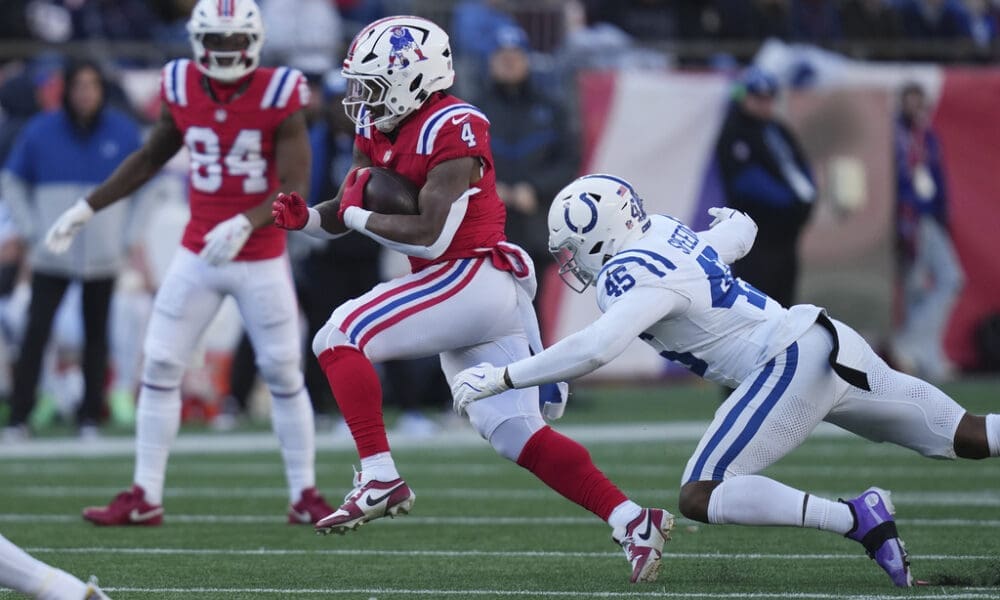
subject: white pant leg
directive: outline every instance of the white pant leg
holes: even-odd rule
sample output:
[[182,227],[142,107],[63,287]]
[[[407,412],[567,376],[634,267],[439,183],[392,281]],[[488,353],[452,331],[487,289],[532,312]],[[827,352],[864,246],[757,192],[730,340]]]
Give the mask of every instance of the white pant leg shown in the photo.
[[870,393],[850,386],[825,420],[875,442],[891,442],[916,451],[926,456],[938,458],[955,458],[954,435],[965,410],[942,391],[927,382],[891,369],[855,331],[838,322],[842,354],[845,363],[858,365],[867,372],[871,389]]
[[[316,354],[335,343],[349,343],[358,347],[374,362],[440,354],[443,371],[449,380],[460,370],[479,363],[507,364],[530,355],[523,315],[518,306],[517,282],[511,274],[495,269],[488,259],[478,258],[452,261],[380,284],[366,294],[339,307],[314,341]],[[498,396],[477,402],[469,411],[470,420],[480,434],[491,442],[502,455],[516,460],[525,433],[535,431],[544,425],[539,413],[537,387],[523,390],[512,390]],[[493,434],[501,424],[518,418],[524,423],[519,432],[494,441]]]
[[[512,389],[501,394],[485,398],[469,405],[466,410],[470,421],[480,435],[494,446],[500,454],[511,460],[516,461],[524,444],[533,433],[545,425],[540,413],[538,387],[521,389]],[[504,365],[530,356],[530,352],[527,337],[522,334],[509,336],[497,340],[442,353],[441,362],[446,379],[450,382],[459,371],[483,362],[499,365]],[[505,423],[509,430],[502,434],[494,436]]]
[[303,377],[301,369],[301,334],[299,330],[299,309],[287,257],[281,257],[257,261],[243,261],[225,265],[234,269],[231,292],[238,305],[248,335],[254,347],[257,365],[272,394],[288,396],[296,393],[303,387]]
[[[361,297],[348,301],[336,309],[325,327],[318,334],[314,349],[322,351],[324,339],[337,339],[358,347],[373,362],[430,356],[524,332],[517,306],[516,282],[510,274],[496,269],[486,258],[470,258],[446,262],[378,285]],[[338,330],[342,335],[331,335],[330,329]]]
[[174,257],[154,300],[153,310],[143,345],[144,358],[143,383],[159,388],[179,386],[186,366],[194,350],[208,325],[215,316],[226,293],[224,273],[220,268],[211,266],[186,249],[179,248]]
[[799,340],[744,380],[719,408],[684,471],[682,483],[707,480],[720,481],[734,476],[754,474],[772,464],[802,443],[833,407],[844,383],[833,372],[827,359],[833,342],[826,330],[815,324]]
[[224,296],[224,273],[221,268],[210,266],[188,250],[178,248],[156,297],[144,344],[145,355],[137,410],[135,482],[145,490],[147,502],[161,504],[166,468],[170,447],[179,429],[181,408],[180,385],[191,354],[209,323],[218,311]]
[[255,351],[257,366],[272,395],[271,412],[273,429],[279,440],[289,491],[290,504],[297,502],[303,491],[315,485],[315,433],[313,413],[301,368],[301,343],[298,305],[287,256],[272,259],[240,262],[231,265],[235,278],[231,288]]

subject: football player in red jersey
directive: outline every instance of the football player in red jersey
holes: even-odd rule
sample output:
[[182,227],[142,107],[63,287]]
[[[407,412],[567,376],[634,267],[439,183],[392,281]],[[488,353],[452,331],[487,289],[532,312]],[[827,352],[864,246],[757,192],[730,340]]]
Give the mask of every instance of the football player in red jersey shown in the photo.
[[[378,285],[366,294],[339,307],[313,340],[313,347],[356,443],[361,463],[354,490],[339,509],[315,524],[319,531],[343,533],[375,518],[408,513],[416,497],[397,471],[387,442],[381,409],[381,389],[372,362],[440,354],[442,367],[449,380],[460,370],[491,359],[523,357],[542,350],[532,300],[535,290],[534,268],[523,250],[504,240],[505,207],[497,196],[487,117],[475,107],[445,93],[454,80],[448,36],[439,26],[425,19],[407,16],[381,19],[363,28],[351,45],[342,72],[350,82],[344,105],[357,126],[354,167],[336,198],[309,209],[297,194],[279,195],[273,207],[276,225],[324,236],[355,230],[409,256],[413,273]],[[511,391],[473,404],[468,413],[473,426],[503,456],[529,470],[555,490],[608,522],[632,566],[632,581],[653,581],[659,569],[662,547],[674,519],[666,510],[644,509],[628,499],[593,463],[586,448],[546,426],[539,405],[539,388]],[[420,187],[417,215],[374,214],[361,207],[362,191],[369,175],[368,166],[389,167]],[[561,414],[562,398],[557,392],[554,413]]]
[[199,0],[188,24],[195,58],[171,61],[162,69],[162,112],[143,147],[128,157],[110,177],[60,217],[46,235],[51,251],[65,251],[75,233],[97,211],[129,194],[150,179],[184,145],[190,154],[190,221],[157,296],[145,339],[142,384],[139,397],[134,486],[116,497],[108,506],[84,509],[84,518],[99,525],[156,525],[162,521],[162,495],[169,449],[179,427],[181,403],[180,388],[184,369],[199,340],[226,295],[234,296],[255,348],[259,369],[272,394],[272,423],[280,443],[290,495],[289,522],[313,523],[331,510],[315,489],[313,414],[299,366],[300,350],[296,302],[285,250],[286,232],[271,225],[271,203],[276,193],[307,189],[310,150],[302,107],[308,103],[308,89],[302,73],[288,68],[257,68],[264,35],[259,9],[253,0]]

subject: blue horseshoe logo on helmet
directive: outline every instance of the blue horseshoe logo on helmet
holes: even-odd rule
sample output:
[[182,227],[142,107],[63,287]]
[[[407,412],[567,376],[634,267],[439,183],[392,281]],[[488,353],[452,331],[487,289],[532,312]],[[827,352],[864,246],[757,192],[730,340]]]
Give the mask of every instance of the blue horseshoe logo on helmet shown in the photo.
[[589,208],[591,212],[591,217],[589,223],[582,228],[582,229],[573,224],[570,218],[569,207],[568,201],[565,206],[564,218],[569,228],[572,232],[586,234],[593,230],[597,223],[598,217],[598,211],[596,206],[585,191],[579,195],[579,199],[585,203]]

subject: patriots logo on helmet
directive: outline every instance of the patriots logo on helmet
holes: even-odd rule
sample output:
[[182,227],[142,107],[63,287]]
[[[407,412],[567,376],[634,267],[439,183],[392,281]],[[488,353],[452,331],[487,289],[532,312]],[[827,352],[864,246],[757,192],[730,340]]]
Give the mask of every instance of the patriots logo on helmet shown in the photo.
[[390,43],[392,49],[389,58],[389,69],[388,73],[391,74],[396,61],[399,60],[401,69],[408,67],[411,61],[406,57],[405,52],[409,50],[415,54],[418,62],[420,61],[427,60],[409,29],[403,26],[396,26],[391,28],[390,33]]

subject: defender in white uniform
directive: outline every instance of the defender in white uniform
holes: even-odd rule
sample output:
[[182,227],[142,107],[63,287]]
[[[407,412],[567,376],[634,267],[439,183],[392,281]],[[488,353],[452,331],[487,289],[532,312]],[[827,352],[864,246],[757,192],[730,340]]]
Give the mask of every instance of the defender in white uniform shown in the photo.
[[539,354],[504,367],[482,364],[457,374],[452,384],[456,410],[462,412],[473,401],[507,390],[578,377],[612,360],[638,335],[664,357],[682,364],[699,376],[737,388],[720,407],[684,471],[679,505],[684,516],[707,523],[815,527],[858,540],[898,586],[913,585],[906,553],[896,531],[890,494],[874,486],[852,500],[831,502],[756,474],[802,443],[819,422],[825,420],[876,442],[889,441],[935,458],[982,458],[1000,455],[1000,415],[973,416],[933,385],[889,368],[853,329],[828,317],[820,307],[803,304],[786,309],[745,282],[731,277],[729,265],[749,252],[758,229],[750,218],[732,209],[710,209],[715,218],[709,230],[696,233],[672,217],[645,214],[641,200],[628,182],[609,175],[588,175],[575,181],[558,193],[549,213],[549,244],[567,284],[580,293],[594,283],[603,315],[597,321]]

